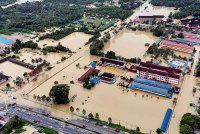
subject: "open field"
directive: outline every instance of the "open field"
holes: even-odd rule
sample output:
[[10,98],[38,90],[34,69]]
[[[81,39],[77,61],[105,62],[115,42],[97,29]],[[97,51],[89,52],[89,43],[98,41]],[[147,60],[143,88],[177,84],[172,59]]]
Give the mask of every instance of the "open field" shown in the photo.
[[111,39],[108,43],[105,44],[105,48],[104,51],[113,51],[118,55],[122,56],[126,58],[131,58],[138,57],[142,59],[143,57],[143,56],[148,48],[148,47],[145,46],[145,43],[148,43],[153,44],[158,38],[154,36],[153,35],[152,33],[148,32],[138,31],[124,30],[112,38]]
[[[89,113],[99,113],[101,119],[105,120],[109,117],[112,117],[113,121],[116,123],[120,122],[121,124],[125,125],[130,128],[134,128],[138,126],[145,132],[149,132],[149,130],[155,130],[160,127],[165,114],[167,108],[172,107],[172,100],[162,97],[157,98],[158,96],[138,91],[124,90],[124,93],[121,88],[116,85],[120,80],[117,77],[117,83],[112,85],[104,83],[100,83],[94,88],[90,90],[84,89],[82,88],[82,84],[77,81],[77,80],[86,70],[83,69],[83,66],[87,65],[92,57],[85,57],[81,58],[53,77],[34,90],[29,94],[30,100],[33,94],[42,96],[43,95],[48,95],[51,88],[54,84],[54,81],[58,81],[60,83],[68,83],[72,80],[75,81],[75,84],[70,84],[71,89],[70,92],[70,97],[76,94],[77,96],[74,101],[67,105],[63,105],[53,106],[55,109],[63,111],[69,112],[69,107],[72,106],[80,109],[80,115],[83,108]],[[100,67],[101,71],[104,72],[104,71],[113,73],[119,76],[120,75],[132,76],[133,78],[136,74],[125,72],[121,70],[110,67]],[[76,64],[80,63],[81,69],[77,68]],[[153,125],[150,121],[154,120]],[[137,93],[137,95],[134,94]],[[144,95],[144,97],[141,96]]]
[[0,64],[0,69],[3,73],[4,74],[8,76],[10,76],[15,79],[18,75],[19,76],[22,77],[25,72],[31,72],[31,70],[26,68],[10,62],[8,61],[5,62]]
[[76,32],[71,34],[70,35],[65,37],[66,38],[59,39],[61,40],[56,41],[52,39],[45,39],[38,42],[37,42],[40,47],[43,48],[44,45],[49,46],[55,46],[59,44],[57,43],[61,43],[64,46],[70,49],[71,50],[76,52],[79,48],[83,47],[88,40],[91,36],[92,35],[83,34],[85,33]]

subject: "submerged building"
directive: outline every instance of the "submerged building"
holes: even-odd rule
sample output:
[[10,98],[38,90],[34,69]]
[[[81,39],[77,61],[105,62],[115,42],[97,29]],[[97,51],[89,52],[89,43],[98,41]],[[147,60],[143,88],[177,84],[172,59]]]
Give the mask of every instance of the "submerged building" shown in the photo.
[[163,48],[169,48],[175,51],[177,51],[191,54],[192,52],[193,54],[194,49],[194,48],[195,47],[184,44],[181,44],[174,42],[166,40],[162,40],[160,43],[160,46]]
[[137,20],[140,22],[144,22],[148,21],[153,22],[154,21],[155,22],[159,22],[164,21],[162,20],[166,17],[163,15],[155,15],[147,16],[143,15],[145,16],[138,16]]
[[178,86],[179,82],[181,75],[182,71],[178,69],[176,69],[169,67],[162,66],[149,63],[147,63],[141,62],[139,66],[136,67],[137,71],[137,76],[140,77],[147,79],[159,81],[167,83],[174,85]]
[[130,84],[129,83],[129,88],[134,89],[140,90],[146,92],[147,92],[158,95],[163,96],[168,98],[172,98],[174,91],[175,90],[173,86],[169,84],[163,83],[165,82],[160,82],[156,81],[143,78],[139,77],[136,78],[132,80],[134,81]]

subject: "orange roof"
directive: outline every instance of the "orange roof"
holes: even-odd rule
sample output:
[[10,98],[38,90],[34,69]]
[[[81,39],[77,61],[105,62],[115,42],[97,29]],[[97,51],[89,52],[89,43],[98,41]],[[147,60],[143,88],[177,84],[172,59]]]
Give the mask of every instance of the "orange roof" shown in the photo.
[[165,45],[179,47],[184,48],[192,50],[194,50],[194,47],[193,46],[189,46],[185,44],[179,44],[175,42],[164,40],[162,40],[161,43]]

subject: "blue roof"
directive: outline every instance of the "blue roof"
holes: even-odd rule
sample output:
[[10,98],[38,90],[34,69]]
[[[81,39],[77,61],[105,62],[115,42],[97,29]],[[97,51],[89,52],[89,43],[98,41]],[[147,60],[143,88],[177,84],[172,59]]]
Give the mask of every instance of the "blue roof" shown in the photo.
[[153,93],[168,97],[169,98],[171,98],[172,95],[170,95],[169,97],[168,92],[167,90],[156,87],[151,86],[142,84],[141,83],[133,82],[130,84],[129,83],[129,88],[134,89],[139,89],[144,91]]
[[14,42],[11,40],[0,36],[0,42],[4,44],[8,45]]
[[97,84],[101,81],[100,80],[98,77],[94,77],[89,80],[89,81],[95,84]]
[[146,79],[140,77],[136,77],[134,80],[137,82],[142,83],[144,84],[153,86],[165,89],[172,91],[174,90],[174,87],[172,85],[164,83],[165,82],[160,82],[152,80]]
[[178,68],[178,66],[169,61],[168,60],[168,65],[174,68]]
[[172,109],[168,108],[167,110],[164,118],[160,129],[164,132],[166,132],[170,121],[170,119],[172,115]]
[[94,61],[92,62],[87,66],[95,67],[97,63]]
[[176,40],[182,41],[195,44],[199,44],[200,42],[198,41],[191,40],[182,38],[176,38]]

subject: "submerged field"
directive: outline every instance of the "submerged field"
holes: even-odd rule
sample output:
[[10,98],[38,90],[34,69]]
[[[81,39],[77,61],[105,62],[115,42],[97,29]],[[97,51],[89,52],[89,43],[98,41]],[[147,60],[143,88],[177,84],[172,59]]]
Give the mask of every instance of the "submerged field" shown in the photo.
[[138,31],[124,30],[112,38],[111,39],[108,43],[105,44],[105,48],[104,51],[113,51],[118,55],[122,56],[126,58],[132,58],[136,57],[143,58],[143,56],[148,48],[148,47],[145,46],[145,43],[148,43],[153,44],[158,38],[154,36],[153,35],[152,33],[148,32]]

